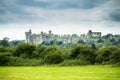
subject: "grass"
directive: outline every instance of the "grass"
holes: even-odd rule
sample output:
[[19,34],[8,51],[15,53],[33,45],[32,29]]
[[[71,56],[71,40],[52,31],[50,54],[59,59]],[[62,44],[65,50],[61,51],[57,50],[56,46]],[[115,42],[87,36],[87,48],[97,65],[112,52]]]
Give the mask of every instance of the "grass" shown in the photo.
[[65,67],[49,66],[35,67],[31,66],[27,67],[28,66],[24,67],[26,66],[22,67],[0,67],[0,80],[120,80],[120,67],[103,66],[73,66]]

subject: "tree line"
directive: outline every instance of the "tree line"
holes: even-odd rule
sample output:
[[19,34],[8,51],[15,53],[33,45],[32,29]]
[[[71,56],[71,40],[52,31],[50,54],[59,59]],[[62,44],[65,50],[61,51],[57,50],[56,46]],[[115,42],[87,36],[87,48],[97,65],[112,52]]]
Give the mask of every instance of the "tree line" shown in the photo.
[[[102,47],[103,46],[115,46],[120,47],[120,35],[118,34],[119,35],[115,34],[117,35],[109,34],[107,34],[105,35],[100,38],[99,38],[96,40],[93,39],[93,40],[86,39],[86,40],[80,38],[77,43],[76,44],[75,44],[69,43],[65,43],[62,41],[58,41],[57,39],[50,41],[44,41],[41,43],[42,45],[51,46],[56,46],[62,48],[72,48],[73,46],[77,46],[75,45],[78,44],[84,46],[85,45],[94,47],[94,49],[98,49]],[[0,41],[0,45],[4,46],[5,47],[17,46],[17,45],[25,43],[25,40],[15,40],[9,41],[9,38],[6,37],[1,40]]]
[[11,47],[8,47],[0,46],[0,66],[32,66],[49,65],[59,65],[63,66],[78,65],[120,65],[120,48],[116,46],[104,46],[98,49],[95,49],[93,44],[92,46],[86,45],[77,45],[73,46],[70,48],[62,48],[55,46],[36,45],[30,44],[19,44],[19,45]]

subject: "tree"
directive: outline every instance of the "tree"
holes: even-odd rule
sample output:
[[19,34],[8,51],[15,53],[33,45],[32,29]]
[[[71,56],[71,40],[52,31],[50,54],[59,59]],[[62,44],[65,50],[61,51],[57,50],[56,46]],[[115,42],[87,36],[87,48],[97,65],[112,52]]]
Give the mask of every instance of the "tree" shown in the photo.
[[78,46],[74,47],[71,51],[71,55],[70,56],[71,58],[75,58],[79,55],[82,48],[81,46]]
[[96,47],[94,43],[91,45],[92,49],[96,50]]
[[59,42],[56,44],[61,45],[64,43],[62,41],[57,41]]
[[102,38],[97,41],[99,43],[103,43],[104,41],[102,39]]
[[75,59],[79,59],[85,61],[89,61],[90,63],[94,63],[95,62],[96,54],[95,49],[94,51],[91,47],[85,46],[77,46],[73,48],[71,52],[71,56],[70,54],[71,58]]
[[16,46],[20,44],[24,44],[26,42],[23,40],[13,40],[9,42],[10,46]]
[[14,53],[12,54],[15,56],[21,57],[20,56],[24,58],[28,58],[26,57],[30,58],[34,55],[32,55],[33,51],[35,51],[36,47],[34,45],[28,44],[22,44],[18,45]]
[[9,41],[8,43],[9,39],[10,38],[4,37],[6,38],[2,38],[4,39],[0,41],[0,45],[2,45],[4,47],[8,47],[9,45]]
[[47,54],[44,59],[44,62],[48,64],[57,64],[63,61],[63,60],[60,54],[56,53],[49,53],[51,54]]
[[46,47],[42,45],[38,45],[36,48],[36,52],[37,50],[40,55],[46,48]]
[[113,64],[120,63],[120,49],[118,47],[114,46],[111,46],[107,47],[103,47],[98,50],[98,56],[96,58],[97,62],[104,64]]
[[79,43],[84,44],[86,43],[82,40],[79,40],[78,43],[79,45]]
[[44,50],[40,55],[40,56],[43,60],[47,54],[54,53],[58,50],[60,51],[57,47],[51,46],[44,49]]
[[108,34],[106,35],[105,35],[101,38],[107,39],[111,39],[109,38],[113,37],[113,34]]
[[10,58],[11,54],[9,53],[1,54],[0,52],[0,66],[4,66],[8,65],[8,63],[12,60]]
[[53,39],[51,42],[50,40],[50,45],[53,45],[54,43]]
[[42,53],[40,55],[41,59],[47,64],[56,64],[61,62],[62,60],[62,52],[59,48],[52,46],[45,48],[43,52],[42,50]]
[[0,52],[6,52],[6,48],[2,46],[0,46]]

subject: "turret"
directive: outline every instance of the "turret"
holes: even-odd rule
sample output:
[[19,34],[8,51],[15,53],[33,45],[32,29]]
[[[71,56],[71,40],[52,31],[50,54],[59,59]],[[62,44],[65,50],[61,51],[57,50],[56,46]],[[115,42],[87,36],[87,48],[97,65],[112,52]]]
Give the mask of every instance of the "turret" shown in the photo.
[[90,31],[87,33],[88,38],[92,38],[92,30],[88,30]]
[[28,43],[32,43],[31,33],[32,34],[31,28],[28,32],[25,32],[25,42]]
[[92,33],[92,30],[89,30],[89,33]]
[[52,34],[52,32],[53,31],[49,30],[49,34]]
[[43,31],[41,31],[41,35],[43,35]]
[[31,28],[29,31],[30,34],[32,34]]

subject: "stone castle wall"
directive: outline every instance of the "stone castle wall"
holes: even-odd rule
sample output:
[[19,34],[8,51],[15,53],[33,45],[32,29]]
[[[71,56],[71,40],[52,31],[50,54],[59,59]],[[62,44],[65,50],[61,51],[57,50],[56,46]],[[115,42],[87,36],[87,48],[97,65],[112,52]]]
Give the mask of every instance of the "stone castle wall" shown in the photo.
[[49,42],[52,41],[57,40],[58,41],[62,41],[64,43],[70,43],[77,44],[79,40],[83,40],[84,42],[88,42],[90,40],[94,40],[94,41],[100,38],[101,36],[101,32],[92,32],[90,29],[86,36],[85,34],[79,36],[75,34],[71,35],[63,35],[53,34],[52,31],[47,32],[49,33],[42,32],[39,34],[32,34],[32,31],[30,30],[27,32],[25,32],[25,42],[27,43],[36,44],[40,44],[45,41]]

